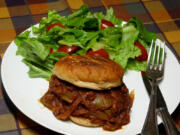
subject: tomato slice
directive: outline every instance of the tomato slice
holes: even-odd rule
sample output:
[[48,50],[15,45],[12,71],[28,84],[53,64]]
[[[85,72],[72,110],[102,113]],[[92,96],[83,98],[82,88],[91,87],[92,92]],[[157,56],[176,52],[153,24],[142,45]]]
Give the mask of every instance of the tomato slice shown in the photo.
[[58,52],[62,52],[66,53],[71,54],[77,51],[79,48],[78,46],[72,46],[62,45],[58,48]]
[[137,57],[135,57],[135,60],[142,61],[146,61],[148,57],[147,51],[146,50],[143,45],[138,42],[135,42],[135,46],[137,46],[141,51],[141,55]]
[[67,27],[63,25],[58,23],[54,23],[56,24],[52,24],[47,27],[46,32],[47,32],[55,26],[58,26],[62,28],[66,28]]
[[102,30],[108,27],[114,27],[114,24],[109,21],[105,20],[101,20],[101,30]]
[[102,56],[106,58],[109,58],[109,54],[103,49],[100,49],[96,51],[90,50],[87,52],[87,55],[96,56]]
[[50,55],[53,51],[53,48],[50,48],[49,53]]
[[147,72],[141,71],[142,76],[144,76],[146,73]]

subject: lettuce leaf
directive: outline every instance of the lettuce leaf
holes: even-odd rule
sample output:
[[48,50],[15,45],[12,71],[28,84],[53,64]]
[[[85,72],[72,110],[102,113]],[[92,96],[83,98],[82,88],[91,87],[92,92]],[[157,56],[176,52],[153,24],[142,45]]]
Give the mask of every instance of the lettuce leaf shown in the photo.
[[32,30],[34,34],[45,34],[46,32],[47,25],[48,27],[50,24],[59,23],[65,25],[66,21],[67,21],[66,18],[59,15],[56,10],[49,10],[48,12],[48,16],[47,18],[45,17],[42,18],[40,22],[38,27],[32,26]]
[[144,62],[135,60],[134,59],[130,59],[128,60],[127,69],[132,70],[142,71],[146,71],[146,67],[147,63],[145,60]]
[[102,31],[102,37],[98,40],[101,40],[99,41],[105,44],[110,47],[115,48],[117,48],[119,45],[121,41],[122,37],[122,30],[121,28],[113,27],[109,27],[107,28]]
[[133,17],[128,21],[127,25],[132,24],[139,30],[140,34],[139,33],[139,38],[140,38],[146,41],[146,42],[151,43],[154,38],[154,40],[157,38],[157,34],[156,34],[152,32],[148,32],[145,27],[139,19],[135,17]]
[[85,15],[89,10],[88,6],[86,5],[82,5],[80,8],[73,13],[67,16],[66,17],[69,22],[70,20],[79,16]]
[[110,54],[110,58],[115,61],[119,64],[125,69],[127,65],[129,59],[131,58],[135,58],[135,57],[140,55],[141,53],[139,49],[135,46],[134,47],[134,43],[137,39],[139,32],[133,25],[124,25],[126,26],[122,27],[122,38],[120,44],[116,46],[116,48],[112,50],[113,49],[107,49],[108,53]]
[[23,61],[29,68],[28,75],[32,78],[40,78],[38,77],[43,78],[47,79],[45,80],[50,80],[50,78],[52,74],[52,70],[48,70],[39,66],[34,63],[27,60],[28,59],[23,59]]
[[122,21],[123,23],[122,19],[117,18],[114,13],[114,11],[112,7],[110,7],[106,12],[106,14],[104,14],[101,12],[94,13],[94,17],[98,19],[99,25],[99,29],[101,29],[101,20],[105,19],[106,20],[110,21],[111,22],[117,27],[122,27]]

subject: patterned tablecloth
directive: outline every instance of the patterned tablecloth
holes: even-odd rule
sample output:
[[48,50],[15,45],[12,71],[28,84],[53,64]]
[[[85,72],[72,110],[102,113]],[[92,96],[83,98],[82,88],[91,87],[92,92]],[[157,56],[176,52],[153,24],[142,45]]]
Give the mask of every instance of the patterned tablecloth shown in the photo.
[[[117,17],[121,18],[126,21],[128,21],[130,17],[135,16],[139,18],[145,25],[148,30],[157,33],[160,39],[167,41],[168,46],[174,53],[180,62],[180,1],[178,0],[0,0],[0,55],[2,59],[4,53],[11,42],[17,35],[32,25],[38,23],[42,17],[47,16],[47,11],[54,9],[58,11],[62,15],[67,15],[77,9],[84,4],[88,5],[91,11],[95,12],[100,11],[104,13],[109,7],[113,7],[114,10]],[[0,95],[0,135],[53,135],[57,133],[40,126],[28,118],[15,107],[8,97],[1,84]],[[180,127],[180,108],[179,106],[172,115],[178,127]],[[160,132],[165,135],[164,130],[162,125],[160,125]]]

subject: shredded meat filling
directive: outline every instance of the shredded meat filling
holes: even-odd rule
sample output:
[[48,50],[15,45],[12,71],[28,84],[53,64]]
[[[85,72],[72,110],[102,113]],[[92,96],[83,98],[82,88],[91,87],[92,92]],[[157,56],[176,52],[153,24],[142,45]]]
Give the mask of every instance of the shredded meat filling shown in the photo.
[[64,120],[68,120],[69,116],[73,116],[87,118],[91,120],[91,122],[103,126],[103,129],[112,131],[120,128],[124,125],[129,123],[130,119],[129,115],[132,104],[132,100],[129,95],[129,93],[127,88],[124,83],[119,87],[114,88],[110,90],[99,91],[95,90],[91,90],[83,88],[80,88],[59,79],[54,75],[52,75],[51,79],[47,93],[41,98],[41,102],[48,108],[53,111],[53,112],[57,119]]

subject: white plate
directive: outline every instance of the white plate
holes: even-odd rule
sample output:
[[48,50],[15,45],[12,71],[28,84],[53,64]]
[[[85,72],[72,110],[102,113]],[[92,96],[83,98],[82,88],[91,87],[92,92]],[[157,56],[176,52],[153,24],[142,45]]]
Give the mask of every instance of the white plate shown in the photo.
[[[15,105],[27,116],[36,122],[44,126],[45,127],[57,132],[66,134],[71,135],[77,135],[81,134],[90,135],[134,135],[140,133],[144,122],[148,107],[149,99],[145,88],[142,80],[140,72],[128,71],[123,78],[125,83],[131,92],[133,89],[135,93],[135,98],[131,114],[131,122],[127,125],[123,127],[123,129],[112,132],[105,131],[101,128],[95,128],[83,127],[75,124],[69,121],[68,122],[64,122],[56,119],[52,113],[39,102],[39,100],[48,89],[48,82],[43,79],[38,78],[36,79],[29,78],[27,72],[28,68],[25,64],[21,62],[22,58],[21,56],[16,56],[16,52],[17,48],[14,42],[12,42],[6,51],[2,63],[2,68],[1,72],[3,84],[8,95]],[[179,103],[180,99],[180,66],[177,60],[171,51],[166,47],[167,56],[165,66],[165,72],[164,79],[160,85],[162,92],[167,103],[168,108],[171,114],[175,110]]]

